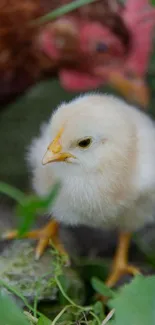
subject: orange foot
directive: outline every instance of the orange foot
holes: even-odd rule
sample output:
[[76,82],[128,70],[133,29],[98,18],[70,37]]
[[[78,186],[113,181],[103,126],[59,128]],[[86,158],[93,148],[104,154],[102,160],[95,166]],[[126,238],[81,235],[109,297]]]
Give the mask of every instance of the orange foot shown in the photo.
[[[52,241],[55,247],[60,253],[60,254],[67,255],[63,247],[58,238],[58,235],[59,225],[55,220],[51,220],[44,228],[31,231],[23,235],[23,239],[24,238],[38,239],[39,241],[36,248],[35,253],[35,259],[36,257],[37,261],[44,252],[46,248],[49,244],[52,239]],[[13,230],[8,232],[3,235],[3,239],[9,239],[9,240],[18,238],[18,232],[17,230]]]
[[115,258],[113,264],[111,272],[106,282],[106,285],[110,287],[113,287],[124,274],[128,273],[132,275],[136,275],[141,273],[140,272],[139,269],[129,264],[128,263],[128,254],[129,246],[131,238],[131,234],[129,233],[124,233],[120,234],[118,246]]
[[[115,257],[113,262],[112,269],[109,276],[105,283],[108,287],[112,287],[115,286],[120,279],[124,274],[130,274],[134,276],[141,273],[140,272],[139,269],[129,264],[128,263],[128,253],[131,236],[131,234],[129,233],[121,233],[119,239],[119,241]],[[108,300],[108,297],[103,296],[99,294],[98,294],[96,298],[104,303]]]

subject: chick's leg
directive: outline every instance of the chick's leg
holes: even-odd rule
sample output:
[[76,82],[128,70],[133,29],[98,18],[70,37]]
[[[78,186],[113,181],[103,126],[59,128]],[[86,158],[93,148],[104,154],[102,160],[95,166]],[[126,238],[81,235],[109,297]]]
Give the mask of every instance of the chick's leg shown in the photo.
[[111,287],[114,286],[121,277],[124,274],[128,273],[134,275],[139,274],[140,272],[137,268],[129,264],[128,263],[128,254],[131,237],[131,233],[121,233],[119,237],[119,241],[115,257],[113,263],[111,273],[106,282],[107,286]]
[[[41,229],[34,230],[27,233],[23,236],[24,238],[37,239],[38,239],[38,243],[36,249],[35,255],[36,259],[39,259],[50,242],[51,239],[54,244],[54,245],[58,251],[62,254],[66,254],[66,253],[63,247],[58,239],[58,235],[59,225],[56,220],[50,220],[47,224],[46,226]],[[18,233],[15,229],[15,231],[11,231],[4,234],[3,237],[5,239],[13,239],[18,238]]]

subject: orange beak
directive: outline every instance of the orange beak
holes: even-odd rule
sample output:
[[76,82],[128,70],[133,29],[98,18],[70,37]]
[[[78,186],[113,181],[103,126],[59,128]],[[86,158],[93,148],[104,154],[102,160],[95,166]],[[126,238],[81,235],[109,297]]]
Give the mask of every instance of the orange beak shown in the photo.
[[72,154],[63,152],[64,153],[52,154],[54,153],[49,150],[48,149],[44,156],[42,162],[43,165],[45,165],[52,162],[56,162],[67,161],[68,158],[75,158]]
[[62,152],[62,147],[60,143],[60,138],[63,131],[63,129],[62,128],[56,137],[48,147],[46,152],[43,158],[42,163],[44,165],[45,165],[52,162],[56,162],[67,161],[68,158],[74,158],[76,157],[71,154],[66,152]]

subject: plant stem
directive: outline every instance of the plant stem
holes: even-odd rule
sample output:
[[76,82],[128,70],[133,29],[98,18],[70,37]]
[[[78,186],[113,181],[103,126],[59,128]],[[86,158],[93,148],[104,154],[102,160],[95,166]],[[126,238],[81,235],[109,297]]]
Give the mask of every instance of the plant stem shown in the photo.
[[50,21],[68,13],[69,12],[74,10],[82,6],[93,2],[97,0],[75,0],[70,3],[60,7],[39,18],[32,22],[35,23],[44,23]]

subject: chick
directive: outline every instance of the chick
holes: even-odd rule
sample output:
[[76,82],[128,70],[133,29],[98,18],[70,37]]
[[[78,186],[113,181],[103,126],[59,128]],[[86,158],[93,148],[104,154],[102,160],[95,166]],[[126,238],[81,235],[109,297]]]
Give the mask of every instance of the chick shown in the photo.
[[[144,113],[131,106],[124,101],[111,95],[89,94],[77,98],[68,103],[62,103],[53,114],[49,122],[42,129],[40,137],[34,140],[31,146],[29,154],[29,160],[33,175],[33,188],[39,195],[44,196],[58,179],[61,183],[61,188],[58,197],[49,212],[54,216],[57,221],[72,225],[88,225],[94,227],[110,228],[115,227],[120,231],[119,243],[110,276],[107,280],[107,285],[112,286],[117,282],[123,273],[136,274],[140,271],[128,263],[128,250],[132,232],[138,229],[147,223],[154,221],[153,213],[155,205],[155,126],[153,121]],[[53,220],[50,225],[54,222],[54,228],[57,223]]]

